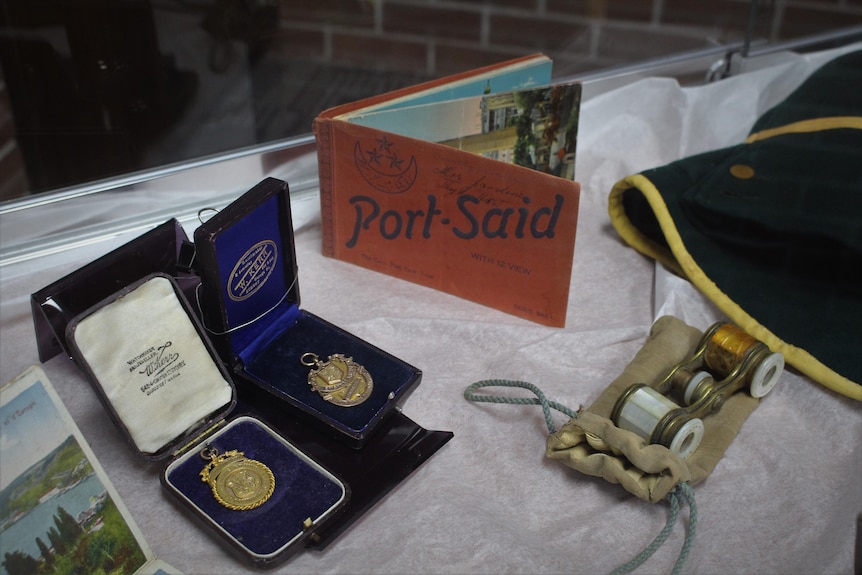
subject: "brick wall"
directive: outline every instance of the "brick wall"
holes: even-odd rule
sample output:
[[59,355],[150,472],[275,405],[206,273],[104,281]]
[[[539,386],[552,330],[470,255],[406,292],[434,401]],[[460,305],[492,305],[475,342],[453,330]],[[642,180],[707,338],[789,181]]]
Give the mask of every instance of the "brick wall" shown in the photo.
[[[751,2],[743,0],[281,0],[278,44],[295,55],[331,64],[438,76],[540,50],[555,59],[555,73],[571,74],[742,40],[748,23]],[[759,2],[755,29],[757,38],[782,41],[862,23],[862,0],[775,0]]]

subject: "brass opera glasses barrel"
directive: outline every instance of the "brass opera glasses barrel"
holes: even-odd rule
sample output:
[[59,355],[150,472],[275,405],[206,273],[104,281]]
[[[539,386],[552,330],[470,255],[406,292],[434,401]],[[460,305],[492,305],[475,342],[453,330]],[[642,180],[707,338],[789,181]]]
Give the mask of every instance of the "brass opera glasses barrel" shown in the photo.
[[[652,443],[662,444],[683,458],[688,458],[699,446],[704,434],[703,417],[718,410],[733,393],[745,387],[754,398],[763,397],[773,389],[784,367],[783,355],[769,350],[765,344],[730,323],[718,322],[705,332],[693,355],[671,368],[655,385],[635,384],[627,388],[616,401],[611,418],[618,427],[632,431]],[[685,407],[670,399],[671,394],[681,399]]]

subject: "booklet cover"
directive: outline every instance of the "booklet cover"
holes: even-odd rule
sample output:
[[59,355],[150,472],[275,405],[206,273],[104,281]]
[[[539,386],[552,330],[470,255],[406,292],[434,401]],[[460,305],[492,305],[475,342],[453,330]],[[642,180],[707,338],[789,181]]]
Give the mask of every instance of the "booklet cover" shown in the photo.
[[140,574],[177,574],[176,570],[155,557],[73,420],[40,367],[34,366],[0,388],[0,534],[0,574],[12,575],[83,573]]
[[[580,95],[580,84],[550,86],[550,60],[537,54],[326,110],[315,119],[314,130],[318,145],[323,254],[456,295],[545,325],[561,327],[565,324],[578,215],[580,185],[573,180]],[[459,90],[467,85],[472,94]]]

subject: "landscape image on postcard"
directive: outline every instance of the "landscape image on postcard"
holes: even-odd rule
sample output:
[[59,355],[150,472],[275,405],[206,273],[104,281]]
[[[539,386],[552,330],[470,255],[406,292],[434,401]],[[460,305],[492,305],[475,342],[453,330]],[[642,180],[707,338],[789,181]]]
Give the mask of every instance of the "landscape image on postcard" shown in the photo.
[[349,117],[350,122],[396,134],[442,144],[468,152],[482,155],[505,163],[514,164],[569,179],[574,178],[577,137],[582,86],[576,82],[502,92],[491,92],[477,96],[385,110]]
[[501,161],[515,164],[573,180],[574,172],[581,91],[581,84],[575,83],[485,96],[480,100],[477,114],[481,129],[478,133],[442,143]]
[[86,573],[93,574],[133,573],[147,562],[147,557],[111,495],[98,471],[98,464],[90,460],[78,440],[68,417],[41,381],[36,380],[22,389],[7,386],[0,391],[0,543],[0,573],[7,575]]

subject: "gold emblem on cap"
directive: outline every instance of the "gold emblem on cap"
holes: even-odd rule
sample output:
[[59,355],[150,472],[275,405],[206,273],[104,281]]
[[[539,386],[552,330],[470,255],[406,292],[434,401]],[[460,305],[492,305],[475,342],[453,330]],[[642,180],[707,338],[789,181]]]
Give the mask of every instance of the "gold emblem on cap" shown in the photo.
[[215,499],[222,505],[233,510],[249,510],[258,507],[267,501],[274,492],[275,480],[273,473],[266,465],[258,461],[246,458],[242,452],[235,449],[220,455],[215,448],[206,447],[201,452],[201,456],[209,462],[200,473],[202,480],[210,485]]
[[735,164],[730,167],[729,171],[735,178],[743,180],[751,179],[755,175],[755,171],[751,166],[744,164]]
[[311,388],[319,393],[324,400],[340,406],[349,407],[361,404],[370,396],[373,388],[373,379],[366,369],[349,357],[342,354],[333,354],[329,356],[327,361],[321,361],[316,354],[308,352],[301,356],[301,361],[304,365],[314,367],[310,371],[307,379]]

